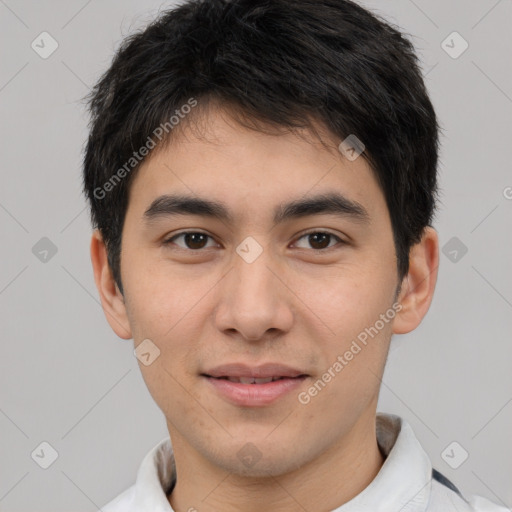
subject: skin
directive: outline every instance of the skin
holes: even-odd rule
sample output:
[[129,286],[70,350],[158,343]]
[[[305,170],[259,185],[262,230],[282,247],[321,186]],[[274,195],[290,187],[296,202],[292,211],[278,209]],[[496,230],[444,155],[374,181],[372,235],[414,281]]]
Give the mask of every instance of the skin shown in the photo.
[[[296,394],[311,387],[364,330],[392,307],[399,284],[391,223],[385,199],[365,158],[349,161],[336,149],[341,141],[324,131],[323,138],[329,147],[293,133],[265,134],[239,126],[220,106],[209,110],[201,137],[187,129],[176,135],[169,146],[149,156],[133,180],[122,237],[121,266],[124,298],[113,281],[100,232],[94,231],[90,245],[95,278],[107,320],[120,338],[134,339],[135,347],[148,337],[159,348],[160,355],[149,367],[138,362],[149,391],[164,414],[174,449],[178,480],[168,499],[175,511],[226,512],[332,510],[352,499],[371,483],[384,462],[376,441],[375,417],[380,384],[392,335],[414,331],[429,309],[437,277],[439,243],[435,229],[426,228],[422,240],[410,250],[410,267],[397,300],[403,308],[308,404],[300,404]],[[199,373],[220,364],[241,361],[253,366],[273,361],[299,368],[309,375],[297,390],[264,407],[238,407],[224,400]],[[367,224],[329,214],[311,215],[274,225],[271,218],[275,205],[308,195],[335,190],[364,206],[370,215]],[[234,216],[234,225],[196,215],[160,218],[148,227],[142,214],[158,195],[180,192],[224,202]],[[249,235],[263,247],[263,253],[249,265],[234,250]],[[181,231],[203,232],[210,236],[195,250],[181,237],[166,245],[164,241]],[[249,442],[256,446],[262,458],[250,468],[244,465],[236,453]],[[327,240],[320,251],[304,233],[327,231],[345,241],[343,245],[334,237]]]

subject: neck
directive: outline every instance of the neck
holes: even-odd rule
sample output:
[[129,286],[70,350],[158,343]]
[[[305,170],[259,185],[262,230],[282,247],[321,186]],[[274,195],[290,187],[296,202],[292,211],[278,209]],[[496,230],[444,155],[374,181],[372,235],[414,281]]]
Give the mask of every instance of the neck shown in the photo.
[[375,424],[375,411],[370,411],[374,416],[361,417],[352,430],[327,451],[305,465],[285,474],[260,478],[250,478],[231,473],[211,464],[202,457],[181,438],[175,445],[176,432],[173,432],[173,446],[178,477],[175,487],[168,497],[169,501],[175,512],[199,511],[204,512],[259,512],[263,509],[278,512],[296,512],[300,510],[332,511],[352,499],[366,488],[376,476],[382,466],[384,460],[377,443]]

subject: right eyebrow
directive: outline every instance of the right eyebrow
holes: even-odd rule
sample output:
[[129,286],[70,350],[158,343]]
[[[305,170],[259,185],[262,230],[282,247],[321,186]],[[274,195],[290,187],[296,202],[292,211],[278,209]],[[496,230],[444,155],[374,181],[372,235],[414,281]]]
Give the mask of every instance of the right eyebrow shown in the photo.
[[161,217],[181,215],[195,215],[216,218],[229,224],[233,224],[234,219],[224,204],[216,201],[184,195],[163,195],[154,200],[149,207],[144,213],[144,219],[148,222]]

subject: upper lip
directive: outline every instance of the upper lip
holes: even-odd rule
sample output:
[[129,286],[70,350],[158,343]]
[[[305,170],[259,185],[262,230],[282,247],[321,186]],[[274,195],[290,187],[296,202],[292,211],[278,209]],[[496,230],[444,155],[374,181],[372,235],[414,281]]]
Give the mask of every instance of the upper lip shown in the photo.
[[218,366],[201,373],[204,375],[216,378],[225,377],[243,377],[247,378],[251,377],[256,378],[283,377],[293,378],[299,376],[306,375],[306,373],[298,369],[288,366],[276,363],[269,363],[258,366],[251,366],[241,363],[232,363]]

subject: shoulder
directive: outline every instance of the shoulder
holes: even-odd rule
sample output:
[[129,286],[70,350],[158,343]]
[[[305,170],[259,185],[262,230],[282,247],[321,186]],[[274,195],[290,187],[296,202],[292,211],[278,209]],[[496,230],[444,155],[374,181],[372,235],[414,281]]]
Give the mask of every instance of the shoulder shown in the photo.
[[131,509],[135,492],[135,485],[131,486],[105,505],[101,507],[102,512],[129,512],[133,509]]
[[480,496],[465,496],[442,474],[434,469],[433,474],[431,493],[429,505],[427,509],[428,512],[444,512],[448,510],[455,512],[510,512],[510,509],[494,503],[487,499]]

